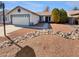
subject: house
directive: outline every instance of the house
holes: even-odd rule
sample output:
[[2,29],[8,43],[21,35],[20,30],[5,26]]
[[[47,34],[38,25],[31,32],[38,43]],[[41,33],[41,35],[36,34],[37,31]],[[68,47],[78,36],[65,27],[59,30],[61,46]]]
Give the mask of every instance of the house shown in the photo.
[[[3,12],[1,10],[0,15],[0,23],[3,23]],[[7,10],[5,10],[5,14],[6,14],[10,11]],[[6,23],[8,23],[6,16],[5,19]]]
[[31,11],[22,7],[18,6],[16,7],[7,13],[6,16],[9,21],[9,23],[16,25],[33,25],[38,23],[39,21],[39,15],[34,12]]
[[68,11],[67,12],[69,19],[69,24],[79,24],[79,10],[73,10],[71,11],[72,10]]
[[[24,8],[20,6],[18,6],[14,8],[10,11],[8,12],[6,12],[5,16],[6,14],[5,21],[5,22],[10,24],[17,25],[28,25],[26,26],[30,25],[34,25],[40,22],[47,22],[45,23],[53,22],[51,19],[51,11],[47,10],[50,8],[46,7],[46,9],[44,11],[40,12],[34,12]],[[70,24],[74,24],[76,23],[74,22],[79,23],[78,17],[79,19],[78,14],[79,16],[79,11],[67,11],[68,17],[70,18],[69,21]],[[0,23],[4,23],[2,21],[2,14],[0,14]]]
[[38,23],[39,21],[39,15],[36,13],[31,11],[19,6],[16,7],[7,13],[6,14],[6,18],[5,16],[6,21],[5,22],[10,24],[19,25],[33,25]]
[[40,12],[37,12],[37,14],[41,15],[39,16],[40,22],[48,22],[46,23],[51,22],[52,22],[51,17],[51,11],[49,11],[49,7],[46,7],[44,11]]

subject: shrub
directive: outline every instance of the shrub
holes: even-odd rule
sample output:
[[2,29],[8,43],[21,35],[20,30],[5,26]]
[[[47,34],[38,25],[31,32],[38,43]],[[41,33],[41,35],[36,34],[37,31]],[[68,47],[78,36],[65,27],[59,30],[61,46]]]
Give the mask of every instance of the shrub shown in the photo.
[[66,23],[68,20],[67,12],[63,9],[60,9],[60,23]]
[[52,11],[51,18],[52,16],[52,21],[56,23],[66,23],[68,20],[67,12],[63,9],[60,9],[60,10],[56,8],[55,7]]

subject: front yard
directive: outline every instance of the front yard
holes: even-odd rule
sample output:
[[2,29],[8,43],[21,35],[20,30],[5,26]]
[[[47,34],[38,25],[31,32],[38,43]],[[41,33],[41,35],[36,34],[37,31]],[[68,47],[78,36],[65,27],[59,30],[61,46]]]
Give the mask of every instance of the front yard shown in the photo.
[[[48,34],[49,35],[41,35],[36,37],[30,38],[32,39],[27,39],[27,38],[18,42],[19,43],[13,44],[12,45],[8,47],[9,46],[0,49],[0,56],[17,56],[15,57],[20,56],[35,56],[33,57],[38,56],[44,56],[42,57],[49,56],[47,57],[52,56],[79,56],[79,45],[78,47],[79,43],[79,40],[66,39],[62,37],[56,35],[52,35]],[[70,32],[74,31],[75,29],[73,26],[65,24],[50,24],[51,29],[54,31]],[[27,33],[34,32],[39,29],[21,28],[23,29],[19,29],[8,34],[10,35],[8,35],[11,39],[11,40],[15,37],[22,36],[20,35],[25,35]],[[2,41],[9,40],[7,39],[2,40],[1,38],[0,42],[4,42]],[[16,45],[17,44],[19,45]]]
[[19,57],[26,56],[27,57],[28,56],[32,57],[31,56],[35,57],[35,56],[39,57],[38,56],[44,57],[47,56],[45,57],[49,56],[47,57],[53,56],[51,57],[57,56],[61,57],[59,56],[63,57],[61,56],[79,56],[79,45],[78,47],[79,43],[79,40],[67,40],[61,37],[56,36],[52,35],[54,36],[50,35],[43,35],[35,38],[29,39],[31,40],[27,39],[23,40],[18,43],[17,44],[23,48],[18,47],[17,45],[13,44],[11,46],[4,48],[0,49],[0,56],[14,56],[18,57],[19,55]]

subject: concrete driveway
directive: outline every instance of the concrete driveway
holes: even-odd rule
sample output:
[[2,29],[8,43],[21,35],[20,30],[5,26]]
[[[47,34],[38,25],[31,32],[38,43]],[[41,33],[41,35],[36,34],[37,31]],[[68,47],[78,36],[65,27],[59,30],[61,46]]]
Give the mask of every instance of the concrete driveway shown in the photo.
[[[22,27],[17,27],[13,25],[6,25],[6,30],[7,36],[9,32],[10,33],[17,30],[22,29]],[[2,25],[0,28],[0,36],[4,36],[4,29]]]
[[[49,24],[48,23],[44,23],[43,26],[39,27],[41,26],[32,26],[24,27],[20,27],[12,25],[6,25],[6,32],[8,36],[8,33],[10,33],[20,29],[26,28],[30,29],[28,28],[35,29],[39,29],[37,30],[42,29],[48,29]],[[0,28],[0,36],[4,36],[4,29],[2,25]]]

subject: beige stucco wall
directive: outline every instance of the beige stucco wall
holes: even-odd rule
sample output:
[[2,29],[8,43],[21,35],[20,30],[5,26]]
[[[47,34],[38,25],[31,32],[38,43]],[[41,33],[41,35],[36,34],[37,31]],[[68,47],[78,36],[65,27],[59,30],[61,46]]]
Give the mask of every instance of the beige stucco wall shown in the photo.
[[[29,14],[30,16],[30,22],[34,22],[32,23],[37,24],[39,21],[39,16],[35,14],[32,13],[20,8],[21,10],[21,12],[18,12],[17,9],[19,8],[17,8],[11,12],[7,15],[6,16],[9,21],[8,21],[10,24],[11,20],[10,16],[14,14]],[[18,19],[17,21],[19,21]]]
[[36,14],[31,14],[30,21],[30,22],[34,22],[32,23],[37,24],[39,21],[39,16],[35,15]]

